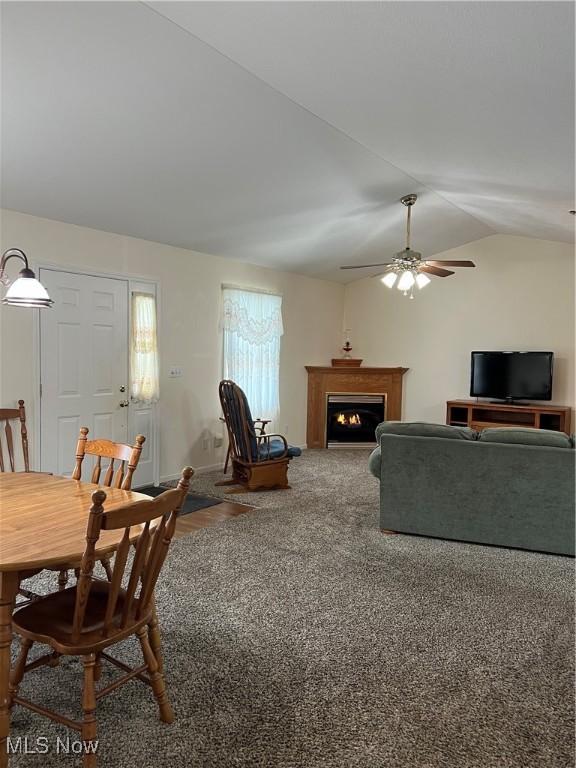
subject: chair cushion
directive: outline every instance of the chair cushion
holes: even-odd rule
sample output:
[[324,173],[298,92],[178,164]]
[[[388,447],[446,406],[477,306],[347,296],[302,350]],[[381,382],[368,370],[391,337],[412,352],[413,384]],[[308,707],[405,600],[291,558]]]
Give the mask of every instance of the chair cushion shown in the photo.
[[222,381],[220,385],[220,396],[227,423],[227,428],[234,437],[234,451],[238,458],[244,461],[254,461],[258,455],[258,448],[253,426],[253,422],[249,404],[245,394],[240,387],[229,381]]
[[438,437],[450,439],[467,440],[477,440],[477,432],[467,427],[463,427],[420,422],[410,422],[388,421],[380,424],[376,427],[375,434],[378,442],[382,434],[388,434],[412,436],[425,437]]
[[[253,461],[256,457],[258,452],[258,448],[256,439],[252,433],[254,430],[254,425],[248,400],[243,390],[239,388],[240,394],[244,407],[246,418],[252,432],[249,437],[251,457]],[[238,421],[237,428],[241,433],[244,428],[244,423],[240,418],[240,414],[236,414]],[[249,457],[242,457],[247,459]]]
[[570,438],[567,434],[561,432],[550,430],[530,428],[502,427],[498,428],[488,428],[483,430],[480,434],[479,438],[480,442],[502,443],[530,445],[563,448],[572,448],[573,444]]
[[[284,454],[285,447],[283,441],[278,438],[272,438],[269,442],[269,451],[268,448],[268,441],[261,441],[259,445],[259,460],[265,460],[279,458]],[[288,446],[288,457],[291,458],[301,455],[302,451],[299,447]]]

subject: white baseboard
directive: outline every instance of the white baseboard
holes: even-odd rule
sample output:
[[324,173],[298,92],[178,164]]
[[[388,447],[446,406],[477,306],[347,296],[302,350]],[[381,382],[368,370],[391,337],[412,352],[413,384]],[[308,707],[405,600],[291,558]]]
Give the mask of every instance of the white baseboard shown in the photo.
[[[223,463],[220,462],[215,464],[207,465],[199,467],[194,467],[195,474],[201,474],[213,471],[219,470],[223,470]],[[178,480],[181,476],[181,472],[179,472],[174,474],[161,476],[160,483],[164,483],[169,481]]]
[[160,477],[160,484],[178,479],[180,478],[181,474],[179,473],[177,474],[169,475],[165,475]]
[[207,465],[199,467],[195,467],[195,474],[201,474],[213,471],[219,470],[223,471],[224,463],[220,462],[215,464]]

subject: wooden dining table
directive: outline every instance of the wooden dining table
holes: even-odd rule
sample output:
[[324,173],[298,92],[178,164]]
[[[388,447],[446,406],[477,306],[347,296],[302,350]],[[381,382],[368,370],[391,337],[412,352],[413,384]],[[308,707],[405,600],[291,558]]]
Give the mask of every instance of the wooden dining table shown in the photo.
[[[10,651],[12,639],[12,616],[21,579],[49,567],[53,568],[81,561],[86,543],[86,531],[92,495],[99,487],[93,484],[45,474],[25,473],[0,473],[0,768],[8,766],[7,740],[10,733],[10,695],[9,691]],[[105,487],[101,489],[106,493],[105,509],[112,509],[127,502],[150,498],[144,494]],[[113,553],[118,546],[124,532],[121,528],[117,531],[102,531],[96,546],[97,557]],[[140,531],[135,529],[134,539]]]

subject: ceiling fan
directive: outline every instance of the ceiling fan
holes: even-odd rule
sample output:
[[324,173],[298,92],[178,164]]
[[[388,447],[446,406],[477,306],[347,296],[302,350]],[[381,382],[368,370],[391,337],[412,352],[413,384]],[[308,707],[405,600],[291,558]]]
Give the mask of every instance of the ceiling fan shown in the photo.
[[391,262],[375,264],[342,266],[341,269],[355,269],[381,267],[385,267],[384,273],[377,275],[388,288],[392,288],[397,283],[397,288],[412,299],[414,285],[421,289],[431,282],[428,276],[447,277],[455,273],[444,267],[476,267],[472,261],[464,260],[422,260],[422,254],[411,249],[410,242],[411,209],[417,199],[417,194],[410,194],[401,198],[401,203],[407,207],[406,247],[394,255]]

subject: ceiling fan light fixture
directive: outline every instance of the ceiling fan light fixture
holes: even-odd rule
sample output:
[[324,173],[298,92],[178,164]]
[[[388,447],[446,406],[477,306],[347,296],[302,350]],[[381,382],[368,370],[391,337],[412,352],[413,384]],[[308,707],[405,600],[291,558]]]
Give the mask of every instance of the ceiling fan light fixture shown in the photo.
[[416,284],[419,289],[421,289],[428,285],[431,281],[424,273],[419,272],[416,276],[415,281],[416,279]]
[[456,274],[451,267],[476,267],[471,260],[423,260],[420,252],[411,249],[410,239],[411,231],[411,210],[417,199],[417,194],[410,194],[401,198],[401,202],[407,209],[406,224],[406,241],[404,249],[394,254],[391,262],[341,266],[341,269],[374,268],[386,268],[383,275],[380,271],[371,277],[379,278],[384,285],[389,288],[395,288],[414,299],[414,285],[420,290],[428,285],[431,281],[426,273],[442,278]]
[[413,273],[409,270],[405,270],[401,275],[397,285],[397,289],[405,292],[411,289],[415,283],[415,279]]
[[381,282],[389,288],[393,288],[393,287],[396,282],[398,276],[396,272],[390,272],[381,278]]

